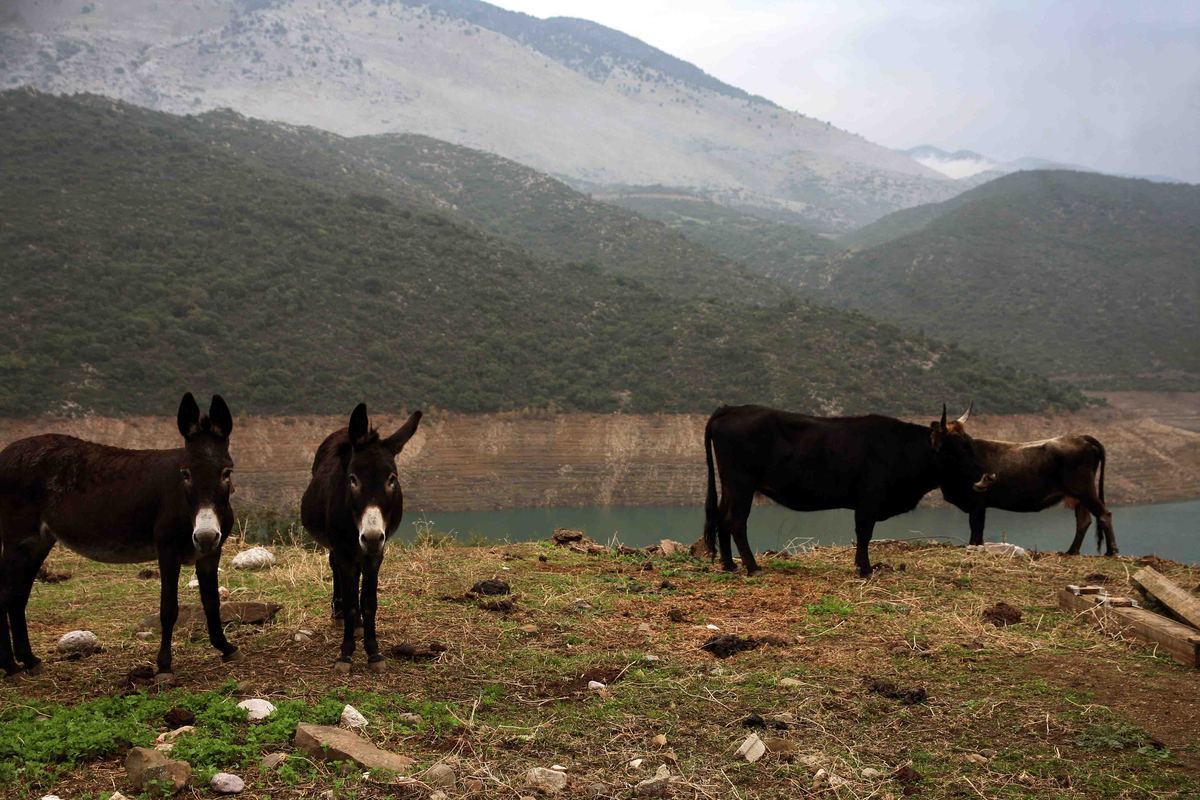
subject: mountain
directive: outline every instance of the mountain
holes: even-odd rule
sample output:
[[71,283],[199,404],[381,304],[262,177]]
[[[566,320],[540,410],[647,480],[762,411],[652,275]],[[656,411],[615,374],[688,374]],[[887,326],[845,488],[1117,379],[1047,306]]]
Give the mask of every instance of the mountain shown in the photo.
[[507,157],[583,187],[668,185],[686,187],[720,203],[787,214],[820,231],[843,231],[898,209],[952,197],[962,187],[906,156],[723,83],[693,66],[624,34],[584,20],[557,18],[542,20],[472,0],[198,0],[167,5],[155,0],[68,3],[15,0],[0,10],[0,86],[32,86],[48,92],[95,92],[176,114],[228,107],[252,116],[318,127],[345,135],[396,132],[421,134]]
[[174,407],[182,390],[224,392],[238,413],[342,412],[360,397],[384,408],[421,405],[468,411],[547,406],[581,410],[706,411],[721,402],[759,401],[825,413],[872,410],[932,414],[943,401],[975,397],[998,411],[1079,405],[1079,393],[953,346],[943,345],[861,316],[812,304],[777,287],[772,304],[668,295],[602,267],[541,258],[460,218],[416,186],[387,195],[357,190],[373,179],[357,158],[336,159],[334,150],[288,170],[263,158],[264,142],[291,138],[292,128],[238,128],[232,115],[177,117],[93,96],[58,98],[23,90],[0,94],[0,257],[5,265],[5,290],[0,295],[0,414],[75,413],[161,413]]
[[1002,162],[969,150],[947,151],[934,146],[924,145],[900,151],[919,163],[961,183],[964,190],[1009,173],[1020,171],[1047,170],[1064,170],[1086,172],[1103,172],[1120,177],[1138,178],[1156,182],[1181,183],[1186,182],[1172,176],[1144,174],[1107,173],[1083,165],[1035,157],[1024,157]]
[[1198,388],[1200,379],[1200,186],[1160,183],[1071,171],[1018,172],[992,181],[941,204],[905,210],[866,227],[851,237],[857,246],[827,263],[794,275],[793,282],[821,300],[842,303],[1025,366],[1096,388]]

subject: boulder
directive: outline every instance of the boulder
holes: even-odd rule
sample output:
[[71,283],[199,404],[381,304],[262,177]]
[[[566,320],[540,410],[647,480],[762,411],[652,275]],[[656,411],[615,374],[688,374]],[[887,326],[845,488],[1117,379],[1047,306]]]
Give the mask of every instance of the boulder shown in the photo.
[[444,763],[440,763],[432,766],[427,770],[422,777],[423,782],[431,787],[444,788],[449,788],[455,786],[457,781],[457,776],[454,769],[450,766]]
[[297,748],[313,759],[327,761],[351,761],[365,769],[378,769],[392,772],[401,773],[408,769],[415,763],[413,759],[383,750],[350,731],[334,727],[301,723],[297,727],[294,739]]
[[257,698],[252,698],[238,702],[237,707],[243,709],[247,712],[247,720],[253,722],[261,721],[274,713],[276,709],[274,705],[265,699]]
[[216,793],[222,795],[229,795],[238,794],[245,790],[245,781],[240,777],[231,773],[223,772],[218,772],[210,779],[210,788]]
[[151,748],[135,747],[130,750],[125,761],[125,766],[131,787],[137,792],[149,789],[159,789],[177,793],[186,787],[191,777],[191,767],[187,762],[170,759],[162,753]]
[[254,547],[236,554],[231,562],[234,569],[249,570],[260,570],[272,567],[276,562],[275,556],[268,550],[262,547]]
[[527,771],[525,781],[526,785],[542,793],[551,794],[557,793],[565,789],[568,783],[568,777],[562,772],[541,767],[535,767]]
[[97,652],[100,648],[98,637],[93,632],[84,630],[75,630],[67,633],[60,637],[57,644],[57,649],[59,653],[67,657],[73,657],[77,658],[87,656]]

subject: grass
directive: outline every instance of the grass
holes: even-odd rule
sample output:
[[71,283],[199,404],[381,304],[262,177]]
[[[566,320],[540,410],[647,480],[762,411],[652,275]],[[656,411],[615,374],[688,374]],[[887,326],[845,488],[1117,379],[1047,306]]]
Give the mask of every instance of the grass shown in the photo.
[[[633,786],[665,763],[673,776],[672,797],[801,797],[810,794],[818,768],[839,779],[818,795],[843,798],[899,798],[906,789],[892,771],[909,763],[922,777],[908,788],[931,798],[1106,797],[1188,797],[1200,792],[1200,689],[1194,675],[1136,643],[1114,640],[1054,609],[1054,589],[1091,572],[1106,571],[1119,587],[1133,561],[1050,556],[1017,562],[936,544],[889,543],[874,547],[873,557],[894,567],[866,583],[853,577],[850,548],[826,548],[769,562],[769,570],[750,580],[683,557],[585,555],[545,543],[461,548],[430,537],[422,544],[389,551],[380,591],[383,644],[442,642],[448,649],[434,661],[392,661],[386,674],[368,673],[360,653],[351,676],[336,675],[331,668],[339,635],[326,621],[330,586],[324,554],[295,547],[277,546],[278,566],[265,573],[222,572],[235,598],[266,598],[283,605],[274,624],[229,631],[248,658],[224,666],[201,634],[176,638],[176,687],[121,689],[129,668],[152,659],[157,643],[134,635],[135,620],[155,610],[157,583],[135,578],[137,567],[97,564],[57,550],[50,563],[73,577],[36,587],[29,612],[36,649],[49,656],[57,635],[80,626],[96,631],[106,649],[90,659],[48,662],[45,673],[0,683],[0,795],[105,798],[116,788],[129,793],[121,763],[127,747],[150,744],[166,727],[162,714],[176,706],[195,711],[198,730],[180,739],[171,754],[193,764],[195,796],[207,797],[206,779],[220,769],[242,775],[250,798],[340,797],[428,796],[424,786],[307,760],[289,745],[296,721],[334,722],[347,702],[371,720],[364,734],[380,746],[416,759],[411,778],[439,761],[452,766],[459,778],[449,797],[512,797],[529,793],[524,776],[530,767],[566,766],[572,795],[630,796]],[[759,733],[791,739],[797,750],[791,761],[771,753],[753,765],[734,757],[750,714],[790,714],[791,728]],[[460,595],[478,579],[500,576],[513,586],[515,609],[506,613],[486,611]],[[719,661],[698,648],[711,634],[710,623],[725,633],[772,638],[772,643]],[[265,696],[279,709],[267,724],[247,725],[235,705],[244,696]],[[982,622],[981,610],[1001,599],[1025,611],[1022,623],[999,630]],[[905,703],[875,689],[882,681],[928,693],[923,702]],[[292,753],[284,767],[268,772],[258,765],[263,753]],[[1167,569],[1186,587],[1196,583],[1196,571],[1178,567]],[[585,689],[586,675],[603,675],[603,691]],[[309,642],[292,640],[301,627],[316,632]],[[400,720],[414,711],[423,717],[418,726]]]

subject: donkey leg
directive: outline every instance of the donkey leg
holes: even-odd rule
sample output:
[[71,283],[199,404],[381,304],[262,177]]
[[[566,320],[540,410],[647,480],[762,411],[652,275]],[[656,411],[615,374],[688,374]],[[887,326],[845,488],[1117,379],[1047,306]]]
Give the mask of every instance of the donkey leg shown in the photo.
[[157,679],[167,681],[173,677],[172,662],[172,644],[173,630],[178,618],[178,583],[181,567],[180,559],[176,553],[160,551],[159,556],[160,586],[160,612],[161,638],[156,661],[158,675]]
[[969,514],[970,540],[970,545],[981,546],[984,542],[984,533],[986,513],[986,507],[982,507],[977,509],[973,509]]
[[865,509],[861,507],[855,510],[855,520],[856,548],[855,561],[860,577],[867,578],[871,576],[873,572],[869,557],[869,544],[873,536],[873,530],[875,522],[875,514],[874,509]]
[[341,599],[344,616],[342,621],[343,627],[343,638],[338,659],[335,666],[338,671],[345,673],[349,672],[355,645],[356,622],[359,616],[358,601],[359,566],[356,559],[339,554],[335,559],[342,591]]
[[342,603],[341,579],[333,551],[331,550],[329,554],[329,562],[332,574],[333,586],[332,598],[331,621],[336,622],[341,621],[344,617],[344,611]]
[[15,586],[9,602],[9,617],[15,658],[24,664],[27,671],[32,672],[39,671],[41,662],[32,652],[25,613],[27,605],[37,574],[54,544],[54,538],[45,536],[31,542],[19,561],[20,572],[17,576],[19,583]]
[[224,662],[240,660],[240,654],[237,647],[233,645],[227,640],[220,617],[220,601],[218,579],[219,554],[199,560],[196,565],[196,573],[199,584],[199,591],[204,611],[210,643],[221,652]]
[[378,576],[382,558],[368,558],[363,569],[360,607],[363,624],[363,646],[372,669],[382,671],[385,661],[384,657],[380,654],[376,631],[377,594]]
[[15,565],[11,564],[10,545],[3,545],[0,549],[0,667],[6,676],[10,676],[21,670],[14,657],[9,626],[9,615],[10,597],[14,596],[15,577],[13,576]]

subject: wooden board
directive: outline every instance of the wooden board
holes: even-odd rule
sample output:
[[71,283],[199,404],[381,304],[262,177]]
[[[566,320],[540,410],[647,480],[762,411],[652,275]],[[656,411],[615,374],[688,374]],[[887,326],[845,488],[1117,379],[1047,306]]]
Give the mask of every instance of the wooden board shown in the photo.
[[1180,663],[1193,668],[1200,667],[1200,631],[1141,608],[1112,607],[1104,604],[1098,596],[1077,596],[1067,589],[1061,589],[1058,596],[1059,606],[1065,611],[1087,617],[1106,632],[1130,634],[1148,642],[1164,650]]
[[1169,579],[1150,567],[1144,567],[1133,575],[1133,581],[1140,586],[1149,594],[1156,598],[1181,619],[1196,628],[1200,629],[1200,598],[1189,593],[1175,584]]

